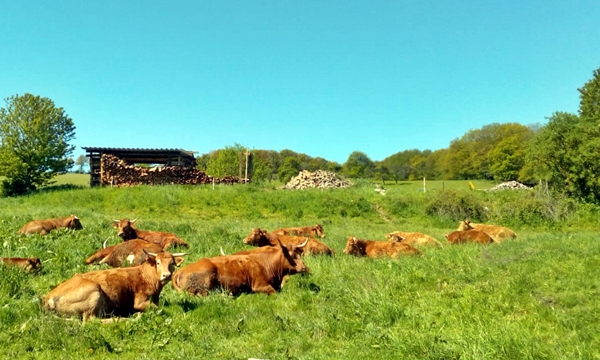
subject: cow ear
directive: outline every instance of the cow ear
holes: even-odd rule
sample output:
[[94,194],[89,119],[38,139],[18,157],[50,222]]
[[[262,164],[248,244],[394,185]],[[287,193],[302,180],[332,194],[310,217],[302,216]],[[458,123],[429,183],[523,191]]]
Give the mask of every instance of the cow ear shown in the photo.
[[113,218],[113,221],[112,226],[116,228],[117,228],[120,222],[119,220],[114,220]]
[[176,256],[174,257],[175,265],[178,267],[182,264],[185,259],[181,256]]

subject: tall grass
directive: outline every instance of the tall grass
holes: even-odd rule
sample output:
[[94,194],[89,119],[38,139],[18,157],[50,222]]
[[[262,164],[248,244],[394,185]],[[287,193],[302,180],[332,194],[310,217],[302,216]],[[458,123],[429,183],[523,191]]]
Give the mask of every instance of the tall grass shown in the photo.
[[[384,197],[365,184],[348,189],[289,191],[266,185],[236,186],[165,186],[122,188],[71,188],[0,200],[0,236],[1,256],[36,256],[46,261],[40,274],[25,274],[16,269],[0,267],[0,355],[21,358],[202,358],[245,359],[249,358],[292,359],[421,359],[425,358],[532,359],[599,358],[600,310],[598,306],[600,246],[596,238],[594,215],[599,209],[531,192],[489,193],[446,186],[423,194],[415,187],[389,186]],[[41,310],[40,299],[53,287],[74,274],[104,267],[84,265],[83,260],[101,246],[101,241],[118,242],[111,220],[138,217],[138,228],[174,232],[191,244],[185,264],[218,253],[221,246],[227,253],[247,248],[240,240],[254,227],[271,228],[322,223],[328,236],[322,240],[336,250],[336,257],[305,257],[312,274],[292,277],[277,295],[248,294],[233,298],[217,291],[205,298],[175,292],[168,284],[161,295],[159,307],[140,316],[115,323],[68,321]],[[341,253],[348,236],[384,240],[384,234],[393,230],[424,231],[443,241],[443,234],[457,228],[456,220],[465,215],[480,217],[473,220],[508,225],[518,233],[518,239],[491,246],[446,246],[442,249],[423,249],[423,255],[396,260],[356,258]],[[83,231],[56,231],[45,237],[16,235],[20,226],[31,219],[64,216],[73,213],[81,217]]]

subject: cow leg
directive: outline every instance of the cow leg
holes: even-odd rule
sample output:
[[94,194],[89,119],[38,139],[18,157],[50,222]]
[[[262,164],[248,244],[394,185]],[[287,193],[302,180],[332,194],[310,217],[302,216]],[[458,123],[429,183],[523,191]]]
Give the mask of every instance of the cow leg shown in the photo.
[[265,282],[259,281],[261,282],[253,282],[251,288],[253,292],[260,292],[265,293],[270,295],[276,292],[275,288],[272,285]]

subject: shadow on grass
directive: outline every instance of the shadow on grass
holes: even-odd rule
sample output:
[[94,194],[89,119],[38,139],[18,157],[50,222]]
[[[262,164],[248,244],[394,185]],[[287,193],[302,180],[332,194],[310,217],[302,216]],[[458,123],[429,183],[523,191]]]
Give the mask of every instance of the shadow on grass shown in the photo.
[[49,193],[62,191],[66,191],[77,190],[86,189],[87,187],[82,185],[66,184],[62,184],[60,185],[52,185],[45,187],[36,190],[37,193]]

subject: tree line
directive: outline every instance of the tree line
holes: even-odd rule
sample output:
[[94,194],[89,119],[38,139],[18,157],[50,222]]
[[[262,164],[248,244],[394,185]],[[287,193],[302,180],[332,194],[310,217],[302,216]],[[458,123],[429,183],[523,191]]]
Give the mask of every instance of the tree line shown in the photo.
[[[558,111],[551,115],[545,125],[538,123],[526,126],[518,123],[494,123],[470,130],[460,138],[452,140],[447,148],[435,150],[408,149],[391,155],[380,161],[374,161],[361,151],[353,151],[342,165],[319,157],[313,157],[287,149],[279,151],[252,149],[252,179],[257,182],[274,180],[286,182],[301,171],[327,170],[352,178],[362,178],[386,182],[423,179],[438,180],[483,179],[501,181],[515,180],[532,185],[542,178],[552,184],[553,188],[579,200],[600,203],[600,68],[593,71],[593,77],[580,88],[580,106],[577,114]],[[80,156],[76,161],[71,158],[74,148],[70,142],[75,136],[75,126],[72,119],[50,99],[30,94],[12,96],[5,99],[6,107],[0,109],[0,176],[7,177],[2,183],[2,194],[16,195],[33,191],[38,187],[48,185],[57,174],[65,173],[76,164],[82,172],[86,157]],[[235,176],[239,174],[241,157],[247,150],[242,144],[236,144],[197,157],[198,168],[215,177]]]

